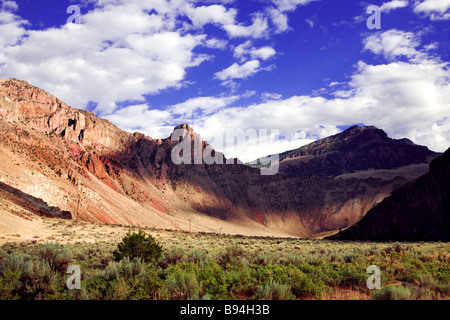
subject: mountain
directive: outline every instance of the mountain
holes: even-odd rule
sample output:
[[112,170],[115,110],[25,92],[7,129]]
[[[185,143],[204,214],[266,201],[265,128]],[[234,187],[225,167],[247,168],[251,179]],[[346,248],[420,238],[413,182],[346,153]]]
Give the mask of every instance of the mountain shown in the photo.
[[[81,220],[111,224],[248,235],[310,237],[322,232],[348,227],[358,222],[373,207],[396,189],[427,172],[429,163],[437,154],[407,141],[389,139],[383,131],[375,128],[352,128],[338,135],[313,143],[296,156],[282,160],[281,165],[301,158],[301,168],[271,176],[262,176],[259,170],[242,164],[235,158],[231,164],[173,164],[170,153],[180,142],[169,139],[153,139],[142,134],[122,131],[107,120],[99,118],[92,112],[72,108],[50,94],[23,81],[3,78],[0,82],[0,163],[0,182],[48,204]],[[197,144],[203,151],[210,146],[185,123],[173,129],[190,136],[193,142],[193,149]],[[365,152],[369,153],[360,164],[356,159]],[[331,171],[333,163],[340,164],[339,170]],[[3,207],[2,212],[8,215],[8,207]],[[11,203],[2,199],[0,193],[0,203]]]
[[369,169],[393,169],[413,164],[422,164],[428,162],[437,155],[426,147],[416,145],[408,139],[391,139],[384,131],[372,126],[359,127],[353,126],[341,133],[312,143],[295,150],[288,151],[280,155],[280,173],[293,174],[302,177],[314,175],[325,177],[335,177],[344,174]]
[[352,240],[370,240],[417,241],[450,241],[450,148],[444,154],[432,161],[429,173],[407,184],[394,192],[371,210],[366,215],[361,221],[354,226],[331,237],[329,239]]

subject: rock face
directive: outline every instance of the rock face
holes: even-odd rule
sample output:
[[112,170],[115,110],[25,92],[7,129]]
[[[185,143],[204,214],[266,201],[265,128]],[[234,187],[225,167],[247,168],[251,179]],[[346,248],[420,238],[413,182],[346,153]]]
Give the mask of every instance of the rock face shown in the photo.
[[296,150],[290,151],[283,154],[280,159],[280,171],[287,174],[293,174],[303,177],[314,174],[324,177],[335,177],[347,173],[370,169],[393,169],[413,164],[419,164],[429,162],[429,159],[435,157],[436,153],[432,152],[426,147],[416,145],[407,139],[396,140],[389,138],[385,132],[372,126],[364,127],[353,126],[342,133],[315,142]]
[[351,240],[373,240],[414,241],[450,241],[450,148],[441,156],[435,159],[430,166],[430,172],[397,190],[371,210],[367,214],[358,224],[330,238],[332,239]]
[[[230,233],[237,234],[281,236],[312,236],[320,232],[344,228],[356,223],[374,206],[396,189],[428,171],[428,163],[437,154],[408,142],[389,139],[383,131],[375,128],[352,128],[339,135],[314,143],[283,158],[280,167],[283,172],[274,176],[260,176],[260,170],[243,165],[237,159],[231,164],[174,164],[171,157],[172,149],[180,143],[169,139],[152,139],[141,134],[124,132],[108,121],[99,118],[91,112],[71,108],[48,93],[25,82],[12,79],[2,79],[0,83],[0,163],[0,181],[27,194],[75,215],[79,197],[79,219],[104,223],[187,230]],[[203,151],[209,145],[186,124],[174,128],[190,136]]]
[[[56,207],[50,206],[46,203],[40,199],[33,197],[22,192],[5,184],[0,182],[0,197],[3,203],[6,201],[10,202],[22,208],[39,216],[43,216],[53,218],[72,219],[71,213],[67,211],[62,211]],[[21,213],[14,212],[16,215]]]

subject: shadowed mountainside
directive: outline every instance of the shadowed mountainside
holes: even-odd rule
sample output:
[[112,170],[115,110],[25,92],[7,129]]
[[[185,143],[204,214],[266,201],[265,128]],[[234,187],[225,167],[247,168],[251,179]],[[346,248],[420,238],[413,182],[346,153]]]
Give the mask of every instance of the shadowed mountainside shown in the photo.
[[400,188],[367,213],[365,217],[356,225],[329,238],[331,239],[352,240],[378,240],[383,241],[387,240],[400,241],[450,241],[450,148],[443,155],[433,160],[430,166],[430,172]]
[[341,133],[312,143],[295,150],[285,152],[280,155],[280,172],[305,177],[313,174],[324,177],[335,177],[347,173],[370,169],[393,169],[408,165],[426,163],[437,155],[426,147],[416,145],[408,139],[390,139],[384,131],[372,126],[361,127],[353,126]]

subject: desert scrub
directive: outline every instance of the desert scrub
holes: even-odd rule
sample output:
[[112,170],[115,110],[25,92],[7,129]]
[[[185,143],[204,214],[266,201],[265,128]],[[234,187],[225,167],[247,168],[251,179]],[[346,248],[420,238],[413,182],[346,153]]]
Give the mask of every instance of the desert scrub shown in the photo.
[[186,253],[184,249],[180,247],[174,247],[168,249],[163,253],[158,262],[158,265],[162,267],[164,269],[171,265],[182,262],[184,261],[186,257]]
[[20,252],[19,253],[13,252],[0,264],[0,291],[3,298],[32,300],[49,298],[53,297],[56,292],[61,289],[58,285],[60,284],[58,280],[62,279],[50,266],[47,260],[43,259],[35,261],[28,255]]
[[259,300],[292,300],[296,297],[291,293],[291,289],[289,285],[283,284],[278,283],[272,280],[268,280],[264,285],[258,287],[254,296],[254,299]]
[[400,285],[396,286],[387,286],[377,291],[374,291],[372,295],[375,300],[409,300],[411,296],[411,292],[410,289]]
[[199,273],[199,279],[201,286],[203,292],[207,294],[211,297],[215,299],[223,299],[227,298],[227,292],[228,294],[226,278],[224,270],[216,262],[209,260],[199,264],[200,268]]
[[42,260],[45,261],[53,272],[58,272],[62,273],[66,272],[67,268],[72,260],[72,254],[70,250],[61,246],[59,243],[45,243],[40,246],[39,251],[39,255]]
[[196,274],[185,270],[178,269],[173,272],[169,276],[164,283],[170,295],[170,299],[175,300],[190,300],[199,298],[199,286]]
[[244,250],[239,244],[235,243],[236,244],[226,246],[224,251],[219,255],[218,260],[219,265],[224,268],[231,265],[237,265],[242,263],[242,259],[244,256],[245,252]]
[[[41,244],[36,241],[6,243],[0,249],[0,299],[7,299],[230,299],[273,298],[281,295],[280,286],[290,287],[288,291],[298,299],[322,299],[331,298],[339,288],[351,288],[374,298],[445,299],[450,298],[450,245],[446,243],[371,243],[242,237],[202,234],[183,234],[172,231],[157,231],[161,236],[157,244],[163,248],[160,258],[147,261],[124,255],[123,259],[115,261],[113,253],[120,241],[101,241],[94,243],[77,242],[70,244]],[[82,289],[76,292],[64,288],[68,275],[62,272],[65,267],[50,267],[49,261],[56,261],[54,253],[66,248],[72,252],[71,264],[80,266],[82,273]],[[368,291],[365,283],[368,277],[366,270],[369,265],[377,265],[381,268],[382,290]],[[22,286],[22,280],[26,279],[24,269],[28,269],[28,288]],[[399,284],[409,293],[401,295],[401,289],[391,289]],[[133,228],[129,233],[139,229]]]

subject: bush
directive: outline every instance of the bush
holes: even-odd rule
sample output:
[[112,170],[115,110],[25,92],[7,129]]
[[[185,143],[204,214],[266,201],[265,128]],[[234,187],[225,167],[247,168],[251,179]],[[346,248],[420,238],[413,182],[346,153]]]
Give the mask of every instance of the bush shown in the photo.
[[228,245],[225,249],[225,251],[220,254],[218,258],[218,262],[221,267],[225,268],[232,265],[237,265],[241,263],[241,259],[244,254],[244,250],[237,244],[233,244],[235,245]]
[[104,271],[104,276],[106,280],[113,280],[117,279],[121,277],[126,279],[131,278],[135,276],[139,276],[143,273],[145,269],[145,265],[140,258],[135,258],[132,262],[127,255],[125,258],[118,262],[113,261],[108,264]]
[[183,262],[183,258],[186,256],[184,249],[179,247],[174,247],[176,248],[171,248],[166,251],[162,256],[159,262],[159,265],[164,269],[171,265],[177,264],[178,263]]
[[195,274],[187,272],[183,270],[178,270],[170,276],[166,281],[166,285],[168,289],[171,294],[171,298],[177,300],[198,299],[198,295],[199,287],[197,279]]
[[62,248],[58,243],[47,243],[40,246],[39,251],[39,256],[45,261],[46,261],[52,271],[55,272],[65,273],[72,259],[72,254],[70,250],[66,248]]
[[27,300],[36,299],[48,299],[50,294],[54,294],[57,290],[58,278],[46,260],[42,260],[37,262],[29,261],[25,263],[23,271],[20,278],[20,286],[16,290],[20,297]]
[[147,235],[140,229],[138,233],[131,233],[131,231],[123,238],[122,242],[118,244],[117,250],[113,252],[115,262],[116,261],[121,261],[124,257],[135,258],[142,258],[145,262],[149,262],[160,258],[162,253],[162,248],[151,235]]
[[280,284],[269,279],[263,286],[259,286],[256,291],[254,298],[258,300],[292,300],[296,298],[291,292],[290,286],[284,284]]
[[201,267],[199,276],[199,280],[201,284],[201,288],[210,296],[215,299],[219,299],[226,298],[227,292],[226,280],[225,273],[217,263],[213,261],[208,261],[200,263]]
[[374,292],[372,297],[376,300],[409,300],[411,297],[411,292],[408,288],[401,286],[387,286],[379,290]]

